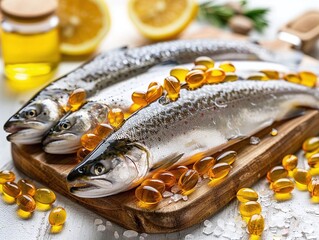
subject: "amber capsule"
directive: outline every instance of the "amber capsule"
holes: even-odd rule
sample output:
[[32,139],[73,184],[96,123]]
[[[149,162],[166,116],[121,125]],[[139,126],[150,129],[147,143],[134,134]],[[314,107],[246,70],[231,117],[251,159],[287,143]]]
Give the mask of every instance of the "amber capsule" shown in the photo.
[[319,179],[315,179],[317,178],[313,179],[308,183],[307,188],[310,193],[312,192],[313,188],[313,186],[318,184],[319,186]]
[[292,192],[294,188],[294,184],[290,179],[286,178],[281,178],[273,182],[272,186],[273,190],[275,193],[284,194]]
[[312,168],[319,168],[319,153],[313,155],[309,158],[308,159],[308,165]]
[[260,214],[262,209],[261,210],[261,206],[258,202],[254,201],[250,201],[246,202],[241,202],[239,207],[239,211],[242,216],[245,217],[250,217],[255,214]]
[[319,148],[319,137],[312,137],[307,139],[303,142],[302,149],[306,152],[311,152]]
[[263,232],[265,223],[264,220],[263,216],[259,214],[255,214],[253,215],[252,215],[247,225],[248,231],[251,235],[261,236]]
[[102,138],[104,138],[111,134],[113,131],[114,130],[111,125],[110,125],[106,123],[102,123],[100,124],[94,129],[93,133],[98,136]]
[[235,66],[230,62],[222,62],[221,64],[220,62],[219,68],[223,70],[225,70],[223,71],[227,73],[230,72],[235,72],[236,70]]
[[160,192],[161,193],[163,193],[165,190],[165,184],[162,180],[158,179],[148,179],[144,180],[141,184],[141,186],[150,186],[154,188]]
[[35,196],[34,195],[36,191],[36,188],[34,184],[29,181],[25,179],[20,179],[17,184],[21,190],[22,192],[22,194],[26,194],[31,196]]
[[197,171],[200,175],[202,175],[208,172],[211,167],[216,163],[216,160],[212,157],[207,157],[200,159],[193,164],[193,169]]
[[81,143],[82,147],[83,147],[89,151],[92,151],[102,140],[102,138],[92,133],[86,133],[88,134],[84,134],[81,138]]
[[78,161],[82,161],[90,152],[90,151],[84,148],[80,148],[79,150],[78,148],[77,155],[77,159]]
[[160,85],[155,85],[151,87],[147,90],[146,97],[146,101],[149,103],[151,103],[155,101],[161,97],[163,93],[163,87]]
[[12,182],[7,182],[3,184],[2,189],[3,193],[4,193],[13,198],[17,198],[20,194],[21,196],[21,190],[20,188],[16,183]]
[[26,212],[32,212],[34,211],[36,207],[36,203],[32,196],[25,194],[23,194],[17,197],[17,204],[21,210],[22,210]]
[[274,128],[273,128],[270,133],[271,136],[277,136],[278,134],[278,130]]
[[57,207],[53,209],[52,209],[49,215],[49,221],[50,225],[55,226],[60,226],[64,224],[66,220],[67,214],[65,209],[61,207]]
[[215,64],[213,60],[214,59],[212,59],[209,57],[205,56],[201,56],[201,57],[196,58],[194,62],[195,65],[202,65],[206,66],[209,70],[209,68],[213,68]]
[[176,178],[175,177],[171,172],[167,171],[161,171],[156,173],[151,177],[154,179],[158,179],[162,180],[165,184],[166,187],[169,188],[173,186],[176,182]]
[[290,154],[284,157],[282,161],[282,165],[286,170],[290,171],[294,170],[297,166],[298,162],[298,160],[297,156]]
[[170,100],[175,101],[179,96],[180,91],[181,87],[180,83],[178,79],[172,76],[171,76],[164,78],[164,89],[166,90],[167,94],[167,96]]
[[300,84],[301,83],[301,79],[300,76],[294,73],[288,73],[284,75],[284,79],[289,82]]
[[205,77],[205,73],[203,71],[199,70],[192,70],[187,73],[185,81],[187,82],[189,88],[191,89],[195,89],[199,87],[204,83]]
[[247,78],[247,80],[258,80],[265,81],[270,79],[265,75],[266,74],[261,73],[253,73],[255,74],[250,74]]
[[276,166],[272,168],[267,174],[267,178],[269,182],[273,182],[277,180],[282,178],[286,178],[288,175],[288,171],[284,168],[281,166]]
[[258,200],[258,196],[257,191],[256,193],[253,189],[249,188],[241,188],[237,193],[236,198],[237,196],[238,201],[243,202],[256,201]]
[[206,78],[206,82],[212,84],[216,83],[220,83],[223,82],[226,76],[226,74],[223,69],[217,68],[209,68],[205,73]]
[[317,80],[317,75],[311,72],[307,71],[300,71],[302,72],[298,72],[300,73],[298,74],[301,80],[301,84],[312,88],[316,86]]
[[313,180],[309,182],[308,186],[308,190],[310,193],[312,197],[319,197],[319,180],[317,179],[313,179]]
[[45,188],[41,188],[37,189],[35,194],[34,197],[35,201],[36,201],[43,204],[50,204],[54,203],[56,199],[56,195],[55,194],[52,190]]
[[293,170],[293,177],[296,183],[301,184],[303,186],[307,186],[309,182],[310,182],[312,177],[310,173],[307,171],[303,169],[301,169],[297,168]]
[[4,184],[6,182],[13,182],[15,179],[15,174],[12,172],[8,170],[2,170],[4,171],[0,171],[0,184]]
[[192,169],[189,169],[187,172],[183,173],[179,179],[178,184],[179,187],[182,191],[184,195],[186,195],[192,192],[199,180],[199,175],[197,171]]
[[308,159],[312,156],[318,153],[319,153],[319,147],[313,151],[309,152],[307,152],[305,153],[305,157]]
[[196,65],[190,70],[200,70],[204,72],[209,69],[205,66],[203,65]]
[[232,150],[228,151],[226,151],[219,155],[216,159],[218,163],[223,163],[221,162],[228,163],[230,165],[234,163],[236,161],[237,157],[237,152]]
[[124,120],[124,114],[121,109],[117,108],[116,108],[109,110],[107,117],[109,122],[112,127],[117,128],[118,128],[123,124]]
[[154,187],[148,186],[138,186],[140,187],[136,188],[135,193],[136,198],[142,202],[148,204],[156,204],[162,200],[162,196],[160,192],[156,189]]
[[141,106],[146,106],[148,104],[146,100],[146,93],[141,91],[136,91],[134,92],[133,92],[131,97],[133,102],[138,105]]
[[225,77],[224,82],[230,82],[238,80],[238,75],[234,73],[230,72],[227,72]]
[[188,171],[188,167],[183,165],[177,165],[179,166],[175,166],[172,170],[171,168],[169,171],[170,172],[174,175],[177,180],[179,179],[182,174]]
[[181,82],[185,82],[186,76],[189,71],[189,69],[182,67],[176,67],[172,68],[170,72],[170,76],[172,76],[176,78]]
[[80,88],[75,90],[70,94],[70,95],[68,99],[68,106],[72,107],[71,108],[71,111],[76,111],[78,109],[85,103],[86,99],[86,91],[84,89]]
[[231,167],[228,163],[222,162],[214,165],[208,172],[209,177],[214,180],[220,179],[225,177],[229,174]]
[[260,72],[266,75],[269,79],[276,80],[280,78],[280,75],[278,71],[274,70],[261,70]]

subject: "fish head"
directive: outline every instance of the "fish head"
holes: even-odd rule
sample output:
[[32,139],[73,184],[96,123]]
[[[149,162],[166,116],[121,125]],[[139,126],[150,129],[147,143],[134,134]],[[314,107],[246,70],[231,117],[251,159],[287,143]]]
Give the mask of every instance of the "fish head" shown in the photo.
[[14,143],[23,144],[33,144],[40,143],[44,134],[55,124],[64,113],[63,108],[56,102],[50,99],[44,99],[40,100],[37,100],[30,103],[25,106],[18,112],[14,115],[5,123],[4,128],[6,132],[11,133],[7,136],[7,140]]
[[142,145],[138,143],[132,143],[125,140],[114,140],[103,142],[75,168],[68,174],[67,179],[71,193],[79,197],[90,198],[104,197],[125,191],[139,184],[142,179],[146,176],[149,170],[149,151]]

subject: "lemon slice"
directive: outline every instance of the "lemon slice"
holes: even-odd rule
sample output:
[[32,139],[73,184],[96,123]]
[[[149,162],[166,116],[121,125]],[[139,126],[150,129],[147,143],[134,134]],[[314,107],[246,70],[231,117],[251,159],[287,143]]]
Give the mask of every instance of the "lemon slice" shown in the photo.
[[61,53],[69,55],[79,55],[88,54],[94,51],[110,29],[110,17],[108,9],[104,0],[59,0],[58,14],[60,21],[60,23]]
[[130,0],[128,10],[129,8],[129,14],[132,21],[139,31],[145,36],[150,39],[155,40],[164,40],[172,38],[176,36],[186,28],[191,22],[197,14],[198,6],[195,0]]

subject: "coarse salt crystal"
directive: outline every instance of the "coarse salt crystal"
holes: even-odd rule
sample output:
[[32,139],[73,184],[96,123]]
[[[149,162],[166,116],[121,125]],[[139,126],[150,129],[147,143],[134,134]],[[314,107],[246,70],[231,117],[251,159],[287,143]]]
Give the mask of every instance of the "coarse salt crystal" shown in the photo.
[[188,199],[188,196],[186,195],[181,198],[185,201],[189,200]]
[[162,195],[165,199],[166,198],[169,197],[173,195],[173,193],[168,191],[164,191]]
[[94,224],[94,225],[98,225],[103,224],[103,220],[101,219],[95,219]]
[[214,229],[213,234],[214,236],[218,237],[222,235],[223,234],[223,230],[219,227],[218,226]]
[[107,228],[103,225],[98,225],[97,227],[97,231],[105,231],[106,229]]
[[175,195],[171,196],[171,199],[175,202],[177,202],[183,198],[183,195],[179,194],[173,194]]
[[222,219],[218,219],[217,222],[217,226],[218,226],[222,229],[224,229],[225,225],[225,221]]
[[204,227],[203,232],[205,235],[209,235],[213,233],[214,230],[213,227]]
[[173,193],[176,193],[180,191],[179,187],[177,186],[179,185],[174,185],[171,189],[172,194]]
[[204,221],[204,226],[208,227],[212,227],[212,225],[213,225],[211,221],[207,220]]
[[195,239],[193,235],[191,234],[187,234],[184,239],[185,240],[191,240]]
[[138,236],[138,233],[136,231],[132,230],[126,230],[123,234],[124,237],[129,238],[133,238]]
[[114,237],[115,239],[119,239],[119,235],[117,231],[114,232]]
[[253,136],[250,138],[250,144],[253,145],[258,145],[260,142],[261,141],[260,138]]

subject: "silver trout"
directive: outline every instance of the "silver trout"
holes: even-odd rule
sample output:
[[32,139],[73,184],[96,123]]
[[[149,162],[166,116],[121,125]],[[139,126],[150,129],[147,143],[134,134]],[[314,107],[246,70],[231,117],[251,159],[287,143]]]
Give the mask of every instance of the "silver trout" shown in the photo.
[[300,107],[308,107],[318,109],[319,105],[319,91],[280,80],[275,81],[244,81],[228,82],[216,85],[206,85],[194,91],[182,90],[179,99],[175,102],[167,102],[162,99],[149,105],[130,117],[119,130],[114,133],[108,138],[102,141],[98,147],[70,172],[67,178],[71,193],[80,197],[91,198],[104,197],[128,190],[138,185],[152,170],[177,164],[191,164],[194,160],[194,156],[207,156],[213,153],[220,146],[226,144],[231,139],[250,136],[277,121],[295,116],[301,113]]

